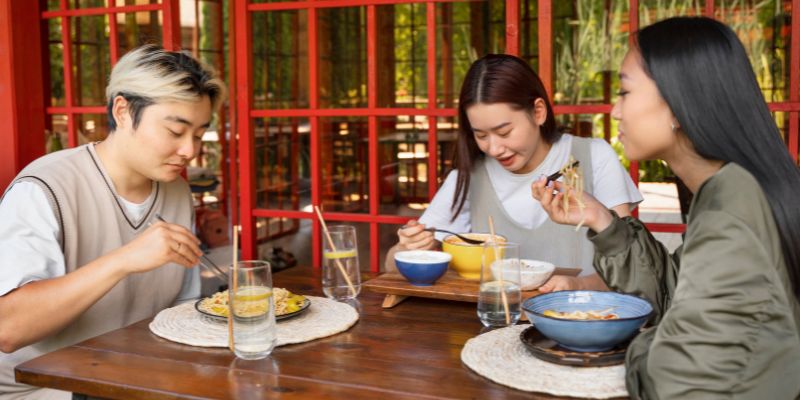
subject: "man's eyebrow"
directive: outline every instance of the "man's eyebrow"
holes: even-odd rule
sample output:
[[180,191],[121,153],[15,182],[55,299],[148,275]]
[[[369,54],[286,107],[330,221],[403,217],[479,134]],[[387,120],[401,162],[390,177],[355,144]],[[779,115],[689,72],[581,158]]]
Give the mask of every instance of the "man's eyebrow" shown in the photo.
[[[190,127],[193,127],[192,123],[184,118],[183,118],[179,116],[170,115],[170,116],[165,117],[166,120],[179,123],[186,125]],[[202,128],[209,128],[211,123],[210,121],[200,126]]]

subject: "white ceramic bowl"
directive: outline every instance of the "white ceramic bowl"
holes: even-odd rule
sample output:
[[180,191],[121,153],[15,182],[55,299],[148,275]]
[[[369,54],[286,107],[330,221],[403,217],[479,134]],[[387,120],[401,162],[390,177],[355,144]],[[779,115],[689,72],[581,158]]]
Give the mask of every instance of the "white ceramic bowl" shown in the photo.
[[[537,289],[547,281],[553,273],[555,269],[554,264],[548,262],[528,259],[521,259],[521,263],[522,263],[520,272],[521,286],[521,290],[526,291]],[[500,270],[500,264],[496,264],[492,265],[492,274],[498,277]]]

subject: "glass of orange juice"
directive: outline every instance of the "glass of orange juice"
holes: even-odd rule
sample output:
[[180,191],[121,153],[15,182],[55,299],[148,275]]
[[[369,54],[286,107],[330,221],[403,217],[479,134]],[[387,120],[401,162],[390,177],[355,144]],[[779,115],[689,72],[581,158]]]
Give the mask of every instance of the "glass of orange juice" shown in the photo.
[[354,226],[346,225],[335,225],[328,228],[330,239],[323,234],[323,251],[322,286],[324,294],[329,298],[342,301],[356,298],[361,289],[356,230]]

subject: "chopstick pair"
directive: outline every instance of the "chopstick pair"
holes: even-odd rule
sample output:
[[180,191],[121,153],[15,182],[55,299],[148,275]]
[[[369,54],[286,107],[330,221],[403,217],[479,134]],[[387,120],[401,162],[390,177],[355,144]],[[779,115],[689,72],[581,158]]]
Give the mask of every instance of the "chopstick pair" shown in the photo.
[[[556,180],[562,176],[562,172],[558,170],[558,172],[552,174],[548,176],[547,175],[545,186],[549,185],[550,182]],[[580,161],[576,161],[570,165],[570,169],[578,166]]]
[[[209,258],[205,254],[201,254],[201,259],[199,264],[214,274],[217,278],[222,279],[226,284],[228,281],[228,275],[217,265]],[[156,213],[155,216],[159,221],[167,223],[169,222],[159,215],[161,214]],[[234,252],[236,251],[234,248]],[[202,261],[205,260],[205,262]]]

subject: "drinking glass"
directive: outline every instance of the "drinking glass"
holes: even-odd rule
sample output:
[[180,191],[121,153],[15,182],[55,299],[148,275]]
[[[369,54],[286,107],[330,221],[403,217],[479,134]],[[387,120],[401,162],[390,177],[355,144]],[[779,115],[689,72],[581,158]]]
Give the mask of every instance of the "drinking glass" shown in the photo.
[[[324,234],[322,277],[322,286],[324,294],[329,298],[341,301],[356,298],[361,289],[361,285],[358,255],[356,230],[354,226],[344,225],[335,225],[328,228],[330,239]],[[352,287],[348,284],[348,280]]]
[[520,319],[521,292],[520,288],[521,276],[521,263],[519,257],[519,245],[515,243],[494,243],[486,242],[483,247],[478,305],[477,311],[480,321],[487,327],[501,327],[513,325]]
[[271,269],[270,263],[263,261],[242,261],[237,263],[236,268],[230,267],[229,280],[229,315],[232,319],[234,352],[238,358],[251,360],[266,358],[274,348],[277,340],[277,331],[273,299]]

